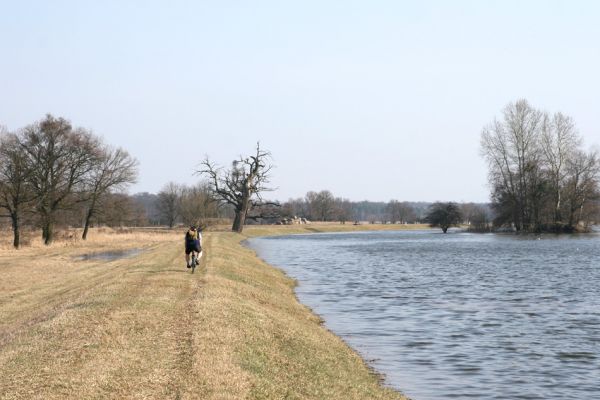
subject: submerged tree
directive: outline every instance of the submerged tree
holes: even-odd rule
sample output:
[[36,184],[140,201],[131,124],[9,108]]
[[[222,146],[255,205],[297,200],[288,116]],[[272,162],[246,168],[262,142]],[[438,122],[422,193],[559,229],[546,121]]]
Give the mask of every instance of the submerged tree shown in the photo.
[[213,196],[223,202],[231,205],[234,209],[235,215],[232,230],[241,234],[249,210],[253,207],[257,207],[265,204],[262,198],[262,192],[273,190],[267,187],[272,166],[269,162],[270,158],[270,153],[261,149],[258,142],[254,154],[246,157],[240,156],[239,159],[233,161],[230,169],[225,169],[216,165],[207,158],[201,163],[202,169],[196,173],[207,177]]
[[451,202],[444,203],[442,202],[435,202],[430,208],[425,218],[426,222],[430,224],[431,227],[440,227],[445,234],[449,228],[453,226],[457,226],[461,221],[462,217],[459,206],[455,203]]

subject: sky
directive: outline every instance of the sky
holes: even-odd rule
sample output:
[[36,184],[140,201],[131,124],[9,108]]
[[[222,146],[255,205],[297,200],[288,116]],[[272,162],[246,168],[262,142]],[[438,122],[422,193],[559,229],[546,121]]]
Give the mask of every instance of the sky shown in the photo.
[[62,117],[103,137],[107,143],[127,149],[140,163],[140,179],[128,192],[157,192],[169,181],[191,185],[201,180],[194,173],[205,156],[226,167],[233,159],[253,152],[257,142],[272,154],[272,192],[265,197],[282,201],[325,189],[353,201],[488,201],[487,169],[478,146],[482,128],[496,118],[507,103],[525,98],[535,107],[551,112],[559,111],[573,117],[587,147],[600,144],[600,1],[499,1],[310,1],[14,1],[0,0],[0,123],[13,131],[39,120],[47,113]]

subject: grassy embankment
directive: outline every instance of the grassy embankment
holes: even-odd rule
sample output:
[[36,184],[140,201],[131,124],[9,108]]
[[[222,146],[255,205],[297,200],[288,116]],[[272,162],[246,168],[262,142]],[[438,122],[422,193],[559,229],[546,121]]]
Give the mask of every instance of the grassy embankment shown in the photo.
[[[87,242],[72,240],[45,248],[36,242],[21,250],[0,249],[0,399],[117,398],[234,399],[403,399],[402,395],[384,387],[356,353],[322,326],[319,319],[295,299],[292,279],[258,259],[253,252],[239,244],[246,236],[225,232],[205,233],[205,256],[200,269],[192,276],[185,267],[182,256],[181,233],[163,233],[93,234]],[[316,226],[248,227],[247,235],[258,235],[358,229],[350,225],[345,227]],[[76,256],[87,253],[133,247],[146,249],[140,256],[113,261],[77,260]]]

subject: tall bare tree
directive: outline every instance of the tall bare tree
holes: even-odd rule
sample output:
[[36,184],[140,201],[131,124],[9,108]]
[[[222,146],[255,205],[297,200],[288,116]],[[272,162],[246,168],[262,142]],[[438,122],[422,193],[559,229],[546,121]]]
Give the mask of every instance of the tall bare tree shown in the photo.
[[84,182],[84,197],[86,200],[87,210],[85,215],[84,228],[82,236],[83,241],[87,238],[90,224],[92,219],[98,211],[100,203],[107,194],[114,190],[123,190],[128,184],[135,183],[137,176],[137,170],[138,162],[125,150],[121,148],[112,148],[108,146],[104,146],[97,151],[99,151],[98,157],[94,158],[95,164],[88,175]]
[[13,246],[18,249],[20,245],[20,238],[21,220],[24,206],[31,202],[33,195],[28,181],[29,177],[29,169],[27,168],[25,156],[19,144],[18,138],[16,134],[5,132],[0,137],[0,207],[6,210],[11,220],[13,232]]
[[35,196],[36,208],[41,221],[43,242],[48,245],[53,241],[57,212],[67,206],[76,188],[82,185],[87,175],[93,167],[98,156],[98,140],[89,132],[80,128],[74,129],[67,120],[47,115],[44,119],[25,128],[19,136],[20,146],[24,154],[28,171],[28,180]]
[[257,143],[254,154],[246,157],[241,156],[233,162],[231,168],[227,169],[218,166],[206,158],[201,162],[202,168],[196,173],[208,178],[212,193],[221,202],[229,204],[234,208],[235,214],[232,230],[241,233],[249,210],[253,207],[263,205],[262,192],[273,190],[268,187],[270,174],[272,167],[270,163],[271,153],[260,148],[260,143]]

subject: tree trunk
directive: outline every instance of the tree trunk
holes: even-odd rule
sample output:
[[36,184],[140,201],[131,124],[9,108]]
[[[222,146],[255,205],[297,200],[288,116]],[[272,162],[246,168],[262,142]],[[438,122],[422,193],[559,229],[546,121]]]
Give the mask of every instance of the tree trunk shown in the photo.
[[52,242],[54,238],[54,225],[52,221],[50,220],[45,220],[43,223],[42,231],[42,235],[44,240],[44,244],[49,246]]
[[20,245],[20,230],[18,212],[13,212],[15,213],[11,213],[12,226],[13,230],[13,234],[14,238],[13,243],[14,248],[18,249]]
[[97,195],[93,195],[92,200],[88,209],[86,216],[83,234],[82,235],[82,240],[86,240],[89,229],[91,223],[91,219],[93,216],[95,211],[97,199],[98,199]]
[[247,211],[245,210],[236,209],[235,214],[234,223],[233,221],[232,231],[239,233],[242,233],[245,222]]
[[235,217],[234,222],[231,230],[238,233],[242,233],[244,225],[249,206],[250,197],[249,195],[244,197],[239,208],[236,208],[235,213]]
[[83,233],[82,236],[82,240],[86,240],[89,229],[91,218],[93,214],[93,210],[90,206],[90,208],[87,213],[86,216]]
[[557,192],[557,196],[554,219],[555,224],[560,222],[562,221],[561,208],[561,194],[559,189]]

